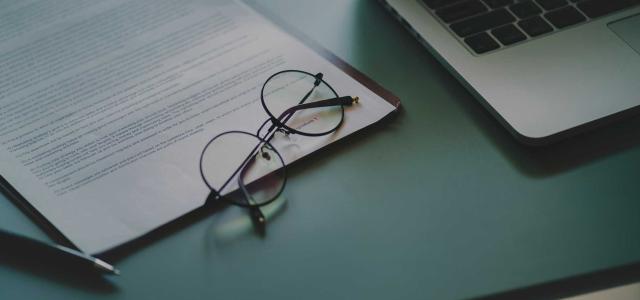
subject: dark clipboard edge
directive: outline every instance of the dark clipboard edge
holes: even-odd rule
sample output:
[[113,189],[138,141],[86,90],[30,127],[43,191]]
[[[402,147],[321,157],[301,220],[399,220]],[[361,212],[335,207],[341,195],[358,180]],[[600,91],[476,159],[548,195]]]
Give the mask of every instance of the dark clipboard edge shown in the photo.
[[[375,81],[352,66],[316,42],[288,24],[264,8],[256,4],[250,4],[243,0],[245,4],[270,21],[277,27],[293,37],[339,68],[345,73],[395,107],[394,112],[397,112],[401,103],[399,98],[391,92],[383,87]],[[25,198],[0,174],[0,192],[4,195],[26,215],[31,219],[55,242],[65,246],[80,250],[73,242],[69,239]],[[199,208],[185,215],[162,225],[141,236],[109,249],[96,254],[99,256],[111,254],[117,256],[121,253],[124,247],[142,239],[147,236],[156,234],[177,221],[187,218],[193,215],[203,215]]]

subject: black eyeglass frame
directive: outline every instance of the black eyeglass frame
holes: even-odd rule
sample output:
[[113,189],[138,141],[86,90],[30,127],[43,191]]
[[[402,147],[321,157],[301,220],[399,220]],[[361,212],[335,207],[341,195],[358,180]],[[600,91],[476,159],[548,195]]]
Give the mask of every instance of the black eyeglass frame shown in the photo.
[[[335,96],[335,98],[339,98],[338,93],[322,78],[324,77],[322,73],[318,73],[314,75],[308,72],[299,70],[290,70],[281,71],[274,74],[269,77],[262,86],[260,94],[262,107],[269,116],[272,123],[272,127],[275,126],[285,129],[287,133],[293,133],[304,136],[315,136],[315,137],[327,135],[337,131],[337,129],[341,127],[344,121],[344,107],[341,107],[341,113],[340,120],[334,128],[320,133],[308,133],[297,130],[286,125],[286,120],[282,122],[270,111],[266,103],[264,92],[264,90],[270,80],[284,73],[293,72],[308,75],[316,79],[314,86],[316,87],[323,83],[328,87]],[[309,92],[298,104],[304,103],[310,94]]]
[[[264,226],[266,220],[259,207],[267,205],[279,198],[283,192],[287,182],[287,175],[286,164],[282,156],[270,142],[274,136],[276,132],[280,131],[288,135],[293,133],[301,135],[314,137],[323,136],[336,132],[342,125],[344,121],[344,106],[350,106],[354,103],[358,103],[358,97],[353,97],[349,96],[339,97],[337,92],[323,78],[323,73],[317,73],[316,75],[300,70],[284,70],[273,74],[266,80],[261,89],[260,95],[262,107],[269,117],[259,128],[255,134],[244,131],[240,131],[234,130],[221,133],[210,139],[203,149],[200,157],[199,166],[201,178],[210,190],[213,195],[213,199],[226,201],[227,203],[249,209],[254,224]],[[238,181],[239,191],[235,192],[242,192],[247,203],[241,203],[234,201],[227,200],[225,196],[220,195],[219,190],[223,190],[236,175],[238,172],[242,172],[248,164],[251,159],[256,157],[256,151],[261,151],[266,146],[275,153],[276,153],[282,164],[282,168],[272,171],[273,172],[282,170],[283,181],[279,191],[269,200],[256,204],[251,195],[247,190],[243,180],[242,176],[238,176]],[[206,151],[216,139],[224,135],[233,133],[244,134],[254,137],[258,140],[258,143],[246,158],[230,176],[224,184],[217,189],[211,185],[204,174],[203,162]],[[276,118],[266,105],[264,91],[266,86],[273,78],[287,72],[301,73],[315,78],[314,86],[301,100],[299,104],[287,109]],[[297,130],[284,124],[299,110],[322,107],[330,107],[333,106],[340,106],[340,121],[332,129],[319,133],[310,133]],[[304,103],[319,84],[324,84],[337,97],[308,103]],[[265,135],[265,138],[260,137],[260,132],[270,121],[272,123]]]
[[[277,154],[278,158],[283,164],[282,170],[283,182],[280,189],[273,198],[257,205],[253,205],[249,203],[246,204],[232,201],[226,201],[231,204],[246,208],[254,208],[267,205],[279,197],[282,193],[286,184],[287,179],[286,172],[286,165],[280,153],[272,146],[270,142],[262,138],[255,134],[249,132],[233,130],[231,131],[226,131],[219,134],[210,140],[204,148],[200,157],[200,173],[203,180],[212,193],[214,193],[214,199],[218,200],[219,199],[225,200],[226,198],[220,195],[217,189],[211,185],[204,174],[203,163],[204,154],[211,144],[218,138],[225,135],[234,133],[239,134],[244,134],[250,136],[255,137],[259,142],[244,161],[219,189],[221,190],[225,188],[228,183],[236,176],[237,172],[240,172],[244,166],[248,163],[247,159],[250,159],[255,156],[255,151],[259,148],[267,145],[273,152]],[[246,197],[251,195],[246,190],[245,184],[239,184],[239,187]]]

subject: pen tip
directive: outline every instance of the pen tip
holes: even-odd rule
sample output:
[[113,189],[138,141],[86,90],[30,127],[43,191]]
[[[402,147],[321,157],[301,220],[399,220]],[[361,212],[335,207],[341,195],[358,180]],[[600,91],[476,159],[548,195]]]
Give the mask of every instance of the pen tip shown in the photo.
[[94,262],[95,266],[99,269],[108,274],[116,275],[120,275],[120,271],[113,266],[99,259],[95,259]]

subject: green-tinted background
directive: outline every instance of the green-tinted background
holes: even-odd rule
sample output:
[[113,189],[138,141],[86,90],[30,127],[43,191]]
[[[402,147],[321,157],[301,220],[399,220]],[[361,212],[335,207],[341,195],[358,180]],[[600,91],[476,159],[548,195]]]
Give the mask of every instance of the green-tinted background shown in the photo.
[[[518,144],[420,45],[375,2],[370,0],[336,0],[328,1],[268,0],[259,3],[402,98],[403,110],[395,117],[294,165],[286,194],[289,200],[283,212],[270,223],[265,239],[249,233],[232,238],[219,235],[221,220],[240,212],[235,208],[197,213],[112,257],[123,272],[122,277],[98,281],[5,258],[0,265],[0,299],[70,299],[76,297],[126,299],[189,299],[436,299],[463,298],[494,293],[604,268],[626,264],[640,259],[640,204],[638,200],[640,118],[627,120],[547,148],[529,148]],[[10,202],[3,199],[0,203],[0,227],[43,239],[48,238]]]

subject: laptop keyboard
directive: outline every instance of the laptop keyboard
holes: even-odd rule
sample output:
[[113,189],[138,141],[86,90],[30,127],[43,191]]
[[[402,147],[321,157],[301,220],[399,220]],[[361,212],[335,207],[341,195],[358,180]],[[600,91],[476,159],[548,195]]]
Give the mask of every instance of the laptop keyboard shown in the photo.
[[640,4],[640,0],[422,0],[425,5],[459,38],[476,54],[481,54],[528,40],[546,34],[559,31],[570,26],[584,23],[590,20]]

